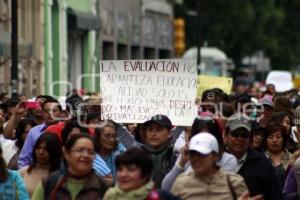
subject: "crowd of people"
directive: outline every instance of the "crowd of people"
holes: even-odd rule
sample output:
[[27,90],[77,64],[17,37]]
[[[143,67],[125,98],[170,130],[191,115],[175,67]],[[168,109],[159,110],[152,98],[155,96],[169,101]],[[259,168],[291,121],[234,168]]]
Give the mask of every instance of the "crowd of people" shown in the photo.
[[0,119],[0,199],[31,199],[35,200],[50,199],[93,199],[116,200],[210,200],[232,200],[295,200],[300,198],[300,98],[292,92],[277,94],[274,85],[269,85],[263,94],[238,90],[230,95],[217,88],[204,91],[201,98],[195,102],[198,106],[198,115],[190,126],[175,126],[167,115],[157,114],[141,124],[130,123],[123,124],[101,119],[101,99],[88,98],[84,100],[76,91],[65,100],[66,108],[53,96],[41,95],[35,98],[36,106],[28,107],[26,98],[22,95],[18,98],[1,98]]

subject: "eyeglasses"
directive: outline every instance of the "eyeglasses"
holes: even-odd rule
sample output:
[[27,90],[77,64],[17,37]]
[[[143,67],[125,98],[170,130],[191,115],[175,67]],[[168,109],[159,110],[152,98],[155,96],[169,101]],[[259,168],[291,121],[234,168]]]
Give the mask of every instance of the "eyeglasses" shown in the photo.
[[95,155],[95,151],[91,149],[83,148],[75,148],[70,151],[73,152],[77,154],[84,155],[85,151],[89,156],[94,156]]
[[250,137],[250,133],[249,132],[241,131],[243,132],[239,131],[234,131],[230,133],[233,137],[237,138],[240,137],[244,139],[248,139]]

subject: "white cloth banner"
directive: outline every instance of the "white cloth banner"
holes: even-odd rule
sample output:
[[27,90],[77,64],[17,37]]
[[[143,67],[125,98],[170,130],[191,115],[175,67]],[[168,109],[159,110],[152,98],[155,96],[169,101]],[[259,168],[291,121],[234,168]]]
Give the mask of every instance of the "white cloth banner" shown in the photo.
[[191,126],[194,119],[197,115],[197,108],[195,104],[197,89],[197,69],[195,60],[115,60],[111,61],[100,61],[101,92],[103,101],[102,104],[102,119],[111,119],[120,123],[130,123],[128,122],[142,123],[149,119],[156,114],[164,114],[168,116],[174,125],[180,125]]

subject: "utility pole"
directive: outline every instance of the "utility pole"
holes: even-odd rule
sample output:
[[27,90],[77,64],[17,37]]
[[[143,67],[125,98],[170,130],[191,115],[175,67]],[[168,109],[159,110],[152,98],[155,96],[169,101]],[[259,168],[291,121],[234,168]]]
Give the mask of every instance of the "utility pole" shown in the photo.
[[18,93],[18,0],[11,0],[11,96],[13,97],[17,97]]
[[200,0],[197,0],[196,5],[197,12],[196,21],[196,29],[197,37],[196,35],[197,51],[197,64],[198,74],[202,73],[201,72],[201,67],[200,69],[201,63],[201,38],[200,33],[201,35],[200,23],[199,23],[201,19],[200,18]]

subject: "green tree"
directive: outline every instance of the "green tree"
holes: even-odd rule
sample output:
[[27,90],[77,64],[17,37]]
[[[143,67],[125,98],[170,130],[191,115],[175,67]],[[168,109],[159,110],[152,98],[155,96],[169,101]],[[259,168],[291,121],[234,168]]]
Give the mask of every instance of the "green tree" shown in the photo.
[[278,48],[268,49],[271,56],[274,68],[281,69],[291,69],[291,67],[299,66],[300,60],[299,53],[300,55],[300,12],[299,14],[300,6],[300,0],[276,0],[278,7],[282,8],[284,15],[284,19],[279,31],[277,32],[278,44]]
[[187,15],[185,17],[187,21],[187,47],[196,46],[196,27],[200,25],[200,37],[203,42],[205,41],[209,46],[215,46],[220,48],[226,52],[229,57],[233,58],[238,67],[241,62],[241,60],[244,56],[251,55],[258,50],[262,50],[270,54],[269,56],[273,57],[272,53],[278,53],[280,48],[280,41],[278,38],[278,33],[283,24],[284,16],[284,11],[275,0],[197,0],[185,0],[183,7],[182,5],[180,15],[184,16],[184,12],[187,13],[187,10],[196,9],[198,4],[198,8],[199,16],[198,20]]

